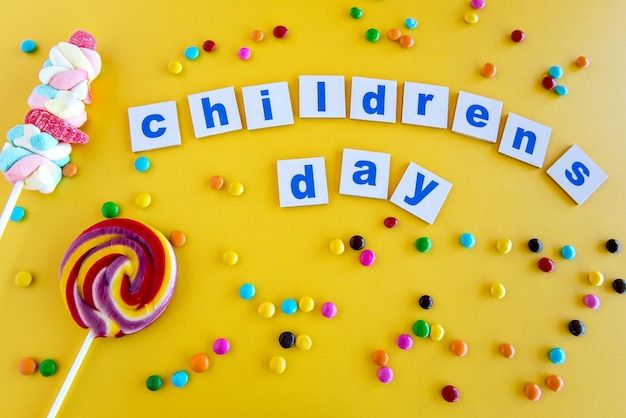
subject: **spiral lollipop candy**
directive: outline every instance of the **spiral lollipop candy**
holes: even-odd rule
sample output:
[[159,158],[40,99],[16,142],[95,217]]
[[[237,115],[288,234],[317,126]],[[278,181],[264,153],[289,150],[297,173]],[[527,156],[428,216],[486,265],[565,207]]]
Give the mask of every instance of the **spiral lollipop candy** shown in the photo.
[[119,337],[139,331],[154,322],[164,311],[172,298],[177,278],[177,266],[173,249],[166,237],[154,228],[135,220],[116,218],[100,222],[83,231],[69,247],[61,262],[60,275],[60,284],[62,296],[72,317],[79,326],[91,329],[75,360],[48,416],[52,418],[56,415],[93,339],[99,337]]

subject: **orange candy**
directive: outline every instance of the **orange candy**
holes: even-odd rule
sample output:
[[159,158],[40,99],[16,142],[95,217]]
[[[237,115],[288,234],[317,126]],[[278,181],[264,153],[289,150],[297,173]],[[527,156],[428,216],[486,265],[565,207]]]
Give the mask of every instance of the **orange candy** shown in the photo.
[[180,247],[184,245],[186,241],[186,237],[184,233],[180,231],[172,231],[169,237],[169,240],[172,245],[176,247]]
[[492,63],[485,63],[481,70],[481,73],[484,77],[489,78],[494,77],[496,73],[496,66]]
[[218,190],[222,188],[224,184],[224,180],[222,176],[217,175],[212,177],[209,181],[209,185],[214,189]]
[[207,355],[203,353],[196,353],[192,358],[190,362],[191,369],[196,372],[201,373],[206,371],[209,367],[209,359]]
[[548,377],[547,377],[545,382],[548,387],[549,388],[553,391],[555,392],[559,392],[563,387],[564,383],[563,379],[559,376],[557,375],[552,375]]
[[528,383],[525,387],[524,392],[528,399],[532,401],[538,401],[541,397],[542,392],[541,391],[540,387],[536,384],[532,383]]
[[468,350],[468,346],[467,345],[464,341],[460,340],[456,340],[451,343],[450,348],[453,354],[457,355],[455,356],[463,357],[467,354]]
[[389,29],[388,35],[387,33],[389,39],[393,41],[399,40],[401,36],[401,32],[399,29],[395,28],[394,28],[390,30]]
[[389,357],[387,353],[383,350],[378,350],[373,353],[373,354],[372,358],[375,364],[379,366],[384,366],[388,363]]
[[404,35],[400,37],[399,41],[401,46],[405,48],[409,48],[413,46],[414,44],[414,40],[412,36],[408,35]]
[[576,65],[581,68],[585,68],[589,66],[590,62],[588,58],[584,56],[581,56],[576,59]]
[[251,34],[251,39],[256,42],[260,42],[264,37],[264,33],[260,30],[256,29],[258,30],[254,30]]
[[77,172],[77,166],[73,163],[67,163],[62,169],[62,173],[64,177],[70,177],[74,176]]
[[37,364],[34,359],[30,358],[22,358],[18,364],[18,371],[23,375],[29,375],[34,373],[37,369]]
[[514,357],[515,353],[515,347],[510,344],[506,343],[501,345],[500,346],[499,350],[502,355],[507,358],[511,358]]

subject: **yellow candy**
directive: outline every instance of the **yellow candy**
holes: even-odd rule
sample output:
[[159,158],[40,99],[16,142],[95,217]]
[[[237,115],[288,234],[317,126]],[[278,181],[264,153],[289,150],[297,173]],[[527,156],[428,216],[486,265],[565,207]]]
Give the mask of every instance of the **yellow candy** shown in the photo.
[[21,271],[15,276],[14,280],[16,285],[20,287],[28,287],[31,283],[33,278],[31,273],[26,271]]
[[267,301],[260,304],[258,310],[259,315],[264,318],[272,318],[275,312],[275,307],[273,303]]
[[230,194],[234,196],[240,196],[244,191],[244,187],[242,183],[240,182],[233,182],[228,184],[228,188],[227,189]]
[[304,297],[303,297],[299,300],[298,305],[299,309],[304,312],[310,312],[314,309],[315,303],[313,299],[310,297],[306,296]]
[[431,325],[430,330],[430,335],[429,333],[430,338],[434,341],[439,341],[443,338],[445,331],[441,324],[437,323],[435,323]]
[[142,208],[145,208],[149,206],[151,202],[151,195],[148,193],[144,192],[137,195],[135,201],[136,205]]
[[330,241],[329,247],[331,252],[336,255],[340,255],[344,253],[345,247],[344,243],[341,239],[337,238]]
[[600,286],[602,285],[604,281],[604,277],[602,273],[598,271],[594,271],[594,272],[589,273],[588,279],[591,284],[595,286]]
[[476,13],[472,12],[469,12],[465,14],[464,19],[467,23],[472,24],[477,23],[479,19],[478,15]]
[[506,254],[510,252],[512,248],[512,244],[511,240],[507,239],[501,239],[497,241],[496,246],[497,251],[501,254]]
[[234,266],[238,261],[238,255],[235,251],[231,250],[227,250],[229,251],[224,252],[222,256],[222,259],[224,263],[230,266]]
[[307,335],[301,334],[296,337],[296,347],[304,351],[308,351],[311,347],[312,346],[312,342],[311,338]]
[[182,63],[179,61],[173,60],[168,63],[168,70],[173,74],[178,74],[182,71],[183,67]]
[[269,364],[270,366],[270,370],[277,374],[280,374],[284,372],[286,368],[286,362],[283,356],[273,356],[270,360]]
[[501,299],[505,296],[506,292],[506,290],[505,286],[501,283],[493,283],[490,288],[490,292],[492,296],[496,298]]

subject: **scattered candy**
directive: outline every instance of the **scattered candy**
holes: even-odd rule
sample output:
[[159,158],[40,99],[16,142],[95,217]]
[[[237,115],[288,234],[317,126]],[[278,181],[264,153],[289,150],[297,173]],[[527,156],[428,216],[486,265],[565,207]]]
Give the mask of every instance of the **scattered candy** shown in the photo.
[[528,247],[530,251],[534,253],[538,253],[542,251],[543,247],[543,246],[542,242],[538,239],[537,238],[533,238],[528,241]]
[[491,78],[495,76],[497,71],[496,66],[492,63],[488,62],[486,63],[485,63],[481,69],[481,73],[484,77],[489,78]]
[[485,0],[471,0],[470,3],[471,8],[480,9],[484,8],[485,4]]
[[156,375],[150,375],[146,380],[146,387],[151,391],[155,391],[159,390],[162,386],[162,378]]
[[623,279],[619,278],[618,278],[613,281],[612,286],[612,287],[616,293],[620,294],[624,294],[626,291],[626,283]]
[[372,354],[372,359],[375,364],[379,366],[384,366],[388,363],[389,359],[388,353],[387,353],[383,350],[377,350]]
[[597,271],[592,271],[594,272],[589,273],[588,278],[589,283],[594,286],[601,286],[604,282],[604,276],[601,272]]
[[515,350],[514,346],[508,343],[505,343],[500,345],[499,350],[502,355],[506,358],[510,358],[514,357],[515,353]]
[[613,254],[616,254],[620,252],[621,248],[621,244],[618,240],[614,239],[610,239],[606,242],[605,246],[607,250],[608,251]]
[[501,239],[496,242],[496,247],[497,251],[501,254],[505,254],[509,253],[512,249],[512,243],[510,239]]
[[202,47],[204,51],[209,52],[213,52],[216,48],[216,43],[212,40],[206,40],[205,42],[204,40]]
[[593,310],[597,310],[600,306],[600,299],[594,294],[588,294],[584,297],[583,301],[585,305],[589,308]]
[[560,376],[556,375],[552,375],[547,377],[545,382],[549,389],[550,389],[555,392],[559,392],[563,387],[564,386],[564,382],[562,378]]
[[579,56],[576,60],[576,65],[581,68],[585,68],[589,66],[590,64],[590,59],[584,56]]
[[506,294],[506,290],[505,286],[501,283],[497,282],[498,283],[493,283],[490,288],[490,292],[493,297],[498,299],[502,299]]
[[360,19],[363,15],[363,10],[357,7],[352,7],[350,10],[350,16],[354,18],[355,19]]
[[571,334],[575,336],[581,336],[585,334],[586,329],[584,323],[579,320],[571,320],[568,325],[568,328]]
[[525,386],[524,392],[528,399],[534,402],[539,400],[541,397],[542,392],[540,388],[537,384],[529,383]]
[[293,299],[287,299],[282,302],[281,307],[282,312],[286,314],[291,315],[295,314],[298,308],[298,303]]
[[182,247],[186,242],[186,235],[181,231],[175,230],[170,233],[169,238],[170,243],[175,247]]
[[199,56],[199,50],[200,49],[195,46],[188,46],[184,51],[184,55],[187,59],[192,60],[196,60]]
[[559,66],[555,66],[557,65],[550,67],[548,70],[548,75],[555,79],[558,79],[562,77],[563,75],[563,69]]
[[273,317],[275,313],[275,307],[273,303],[269,302],[265,302],[261,303],[258,308],[258,313],[261,317],[266,318],[268,319]]
[[278,338],[279,343],[281,347],[288,349],[295,345],[296,339],[295,335],[291,332],[288,331],[281,333]]
[[544,257],[538,261],[538,266],[541,271],[548,273],[553,271],[555,267],[554,263],[551,259]]
[[476,242],[475,237],[470,233],[463,233],[460,237],[459,241],[460,241],[461,245],[466,248],[473,248]]
[[209,183],[210,187],[214,189],[218,190],[222,188],[224,184],[224,180],[222,176],[217,175],[210,177]]
[[545,76],[542,80],[542,83],[543,87],[549,90],[553,90],[556,88],[557,84],[556,80],[553,78],[549,76]]
[[295,343],[297,348],[304,351],[309,351],[312,346],[312,342],[311,338],[307,335],[301,334],[296,337],[296,343]]
[[336,255],[340,255],[344,253],[345,247],[344,243],[341,239],[337,238],[332,240],[329,244],[329,248],[332,253]]
[[468,347],[466,343],[464,341],[460,340],[456,340],[451,343],[450,348],[453,354],[459,357],[464,357],[468,352]]
[[21,51],[25,53],[29,53],[33,52],[36,48],[36,44],[33,40],[27,39],[23,41],[22,41],[20,45],[20,47]]
[[453,386],[449,385],[443,388],[441,393],[444,400],[448,402],[456,402],[459,400],[460,394],[457,388]]
[[445,333],[445,331],[442,325],[438,323],[433,323],[430,327],[430,335],[431,340],[436,341],[441,341]]
[[365,34],[366,39],[371,42],[375,42],[379,40],[380,36],[380,32],[376,29],[375,28],[371,28],[367,30]]
[[423,309],[427,310],[432,308],[434,303],[433,298],[429,295],[423,295],[419,298],[418,302],[419,306]]
[[352,236],[349,242],[350,247],[354,250],[362,250],[365,246],[365,241],[363,237],[359,235]]
[[227,187],[228,192],[232,195],[235,196],[240,196],[244,191],[244,187],[242,183],[237,181],[234,182],[230,183],[229,183]]
[[421,237],[416,240],[415,245],[416,248],[419,252],[424,253],[428,252],[432,247],[432,243],[430,239],[427,237]]
[[216,354],[221,355],[223,355],[230,351],[230,344],[228,340],[223,338],[219,338],[217,339],[216,339],[213,345],[213,350]]
[[412,36],[408,35],[403,35],[399,38],[399,42],[402,47],[407,48],[411,48],[414,44],[414,40]]
[[418,23],[416,19],[410,17],[405,20],[405,26],[409,29],[413,29],[417,27]]
[[413,327],[413,331],[416,336],[420,338],[425,338],[429,336],[430,331],[430,327],[428,323],[426,321],[422,320],[418,320],[414,323]]
[[101,211],[103,216],[107,218],[114,218],[118,216],[119,214],[119,206],[114,202],[112,202],[108,201],[110,202],[105,202],[102,206]]
[[565,362],[566,358],[565,352],[560,348],[557,347],[552,349],[549,352],[549,358],[552,363],[558,365],[562,364]]
[[193,371],[198,373],[202,373],[208,370],[210,363],[209,359],[207,355],[203,353],[197,353],[191,358],[190,362],[190,366]]
[[511,38],[514,42],[518,43],[524,41],[525,37],[525,33],[523,31],[519,30],[514,30],[511,34]]
[[251,34],[251,39],[256,42],[259,42],[263,40],[264,39],[264,35],[263,31],[256,29],[258,30],[253,30]]
[[28,357],[20,360],[18,364],[18,370],[20,374],[25,375],[30,375],[34,373],[37,369],[37,365],[36,361],[32,358]]
[[76,164],[69,162],[71,163],[66,164],[62,169],[62,175],[65,177],[72,177],[77,174],[78,168]]
[[322,315],[327,318],[332,318],[336,316],[337,312],[337,307],[334,303],[330,302],[327,302],[322,305],[321,310]]
[[561,85],[557,85],[554,90],[556,94],[560,96],[564,96],[568,94],[568,90],[565,86]]
[[39,367],[39,371],[42,376],[47,377],[51,376],[56,372],[57,366],[55,362],[50,359],[46,359],[41,362],[41,363]]
[[359,260],[362,265],[367,267],[372,265],[375,261],[376,257],[374,251],[368,249],[361,252],[359,259]]
[[390,228],[390,229],[396,227],[398,224],[398,219],[394,217],[387,217],[383,222],[385,226],[385,227]]
[[16,274],[16,275],[14,279],[15,284],[19,287],[28,287],[32,282],[33,278],[31,273],[27,271],[21,271]]
[[467,12],[464,17],[465,22],[470,24],[474,24],[478,22],[479,18],[477,14],[473,12]]
[[223,253],[222,258],[223,262],[229,266],[234,266],[238,261],[238,255],[235,251],[231,250],[228,250]]
[[188,382],[189,376],[187,372],[182,370],[174,373],[173,374],[171,378],[171,382],[175,387],[180,388],[184,387]]
[[134,165],[135,169],[140,172],[144,172],[148,170],[150,167],[150,160],[146,157],[142,156],[140,157],[139,157],[135,160]]
[[137,195],[135,199],[135,204],[140,207],[143,208],[147,208],[151,203],[151,196],[150,194],[146,192],[142,192]]
[[308,296],[304,296],[306,297],[303,297],[299,300],[298,305],[299,309],[304,312],[311,312],[314,308],[315,304],[314,299]]
[[388,38],[393,41],[397,41],[402,35],[401,31],[400,30],[396,28],[393,28],[389,30],[387,34]]
[[561,254],[564,259],[571,260],[575,258],[576,254],[576,250],[573,246],[569,245],[564,245],[561,250]]
[[413,345],[413,340],[411,336],[407,334],[403,334],[398,337],[397,344],[400,349],[405,350],[410,349]]
[[183,66],[181,62],[176,60],[173,60],[168,63],[167,67],[169,71],[173,74],[178,74],[182,72],[183,68]]
[[239,290],[239,294],[241,298],[245,300],[249,300],[253,298],[255,294],[255,288],[253,284],[247,283],[241,286]]
[[271,371],[277,374],[281,374],[285,371],[286,367],[286,361],[284,357],[280,356],[274,356],[270,358],[269,366]]
[[286,37],[288,34],[288,29],[284,26],[280,25],[273,28],[273,35],[277,38],[281,39]]
[[246,60],[250,59],[251,55],[251,50],[247,47],[241,47],[238,51],[238,57],[242,60]]
[[11,211],[10,220],[13,222],[17,222],[21,221],[25,217],[25,213],[26,213],[24,208],[20,206],[15,206],[12,212]]
[[380,382],[387,384],[391,382],[393,378],[393,370],[386,366],[382,366],[378,371],[378,378]]

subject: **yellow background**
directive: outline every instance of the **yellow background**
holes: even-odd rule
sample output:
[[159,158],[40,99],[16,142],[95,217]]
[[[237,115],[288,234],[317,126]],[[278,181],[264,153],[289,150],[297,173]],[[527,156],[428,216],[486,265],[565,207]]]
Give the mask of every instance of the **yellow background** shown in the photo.
[[[612,291],[609,282],[623,274],[625,252],[613,256],[602,247],[608,238],[626,239],[623,209],[626,199],[626,145],[622,131],[626,92],[626,35],[623,27],[626,5],[623,1],[488,1],[475,26],[462,21],[470,1],[200,1],[157,2],[127,1],[46,3],[24,0],[5,5],[2,12],[0,120],[4,131],[19,123],[28,109],[26,101],[49,49],[78,29],[89,30],[97,39],[104,70],[92,84],[93,100],[84,129],[92,141],[74,148],[72,159],[80,169],[74,178],[64,179],[51,196],[24,190],[18,202],[28,213],[21,223],[10,223],[0,243],[0,409],[3,416],[45,417],[87,332],[74,324],[60,298],[57,269],[65,250],[80,232],[103,218],[99,209],[106,200],[119,203],[122,216],[145,221],[166,234],[182,229],[189,241],[176,251],[180,280],[170,307],[150,328],[123,338],[94,341],[58,416],[310,416],[435,417],[622,416],[626,368],[623,356],[626,299]],[[297,77],[316,74],[345,75],[348,100],[351,76],[398,80],[398,114],[404,80],[450,86],[450,117],[460,90],[503,101],[503,120],[510,111],[553,128],[544,168],[538,169],[497,153],[497,146],[442,130],[350,120],[299,119]],[[391,153],[390,193],[411,160],[453,183],[453,188],[434,224],[430,226],[387,201],[338,195],[342,148]],[[241,86],[288,81],[295,118],[294,126],[231,133],[195,140],[186,95],[234,85],[242,114]],[[134,171],[127,117],[128,107],[171,100],[177,103],[183,146],[140,153],[152,161],[147,173]],[[275,165],[277,160],[321,156],[326,159],[330,203],[325,206],[279,208]],[[582,206],[578,207],[544,171],[573,144],[578,144],[610,177]],[[308,296],[316,300],[315,312],[263,319],[255,312],[261,302]],[[418,340],[410,351],[401,351],[394,341],[418,319],[441,323],[446,331],[443,341]],[[327,248],[333,238],[347,239],[361,233],[378,257],[373,267],[362,267],[353,249],[335,257]],[[212,365],[205,374],[192,373],[187,387],[175,388],[168,380],[176,370],[189,370],[189,360],[197,351],[209,354]],[[52,377],[19,375],[16,364],[24,356],[55,359],[59,371]],[[415,46],[407,51],[384,36],[391,27],[402,28],[405,17],[416,17]],[[561,98],[541,87],[540,80],[551,65],[562,65],[569,94]],[[388,386],[378,382],[371,354],[375,349],[387,349],[395,378]],[[533,235],[543,240],[544,253],[558,264],[552,274],[541,273],[526,243]],[[311,351],[283,350],[276,339],[284,330],[312,337]],[[240,198],[208,187],[208,179],[216,173],[246,186]],[[185,47],[214,38],[218,49],[192,62],[183,57]],[[462,396],[457,404],[448,404],[440,396],[442,386],[457,385]],[[211,352],[212,341],[221,337],[231,340],[232,352],[220,357]],[[461,338],[469,344],[469,355],[460,359],[449,352],[450,341]],[[269,371],[269,358],[281,354],[287,359],[287,371],[280,376]],[[567,362],[557,367],[547,360],[548,349],[558,346],[566,350]],[[570,319],[581,319],[587,326],[587,334],[577,339],[566,331]],[[566,381],[561,393],[550,392],[543,380],[556,372]],[[522,391],[527,382],[540,384],[544,396],[533,404]],[[21,270],[31,271],[35,280],[29,288],[17,288],[12,279]],[[254,283],[258,293],[252,301],[240,300],[237,289],[244,282]],[[508,292],[503,300],[491,299],[488,288],[493,281],[504,282]],[[477,246],[469,251],[458,244],[459,234],[468,231],[476,235]],[[434,249],[422,255],[412,245],[419,236],[431,237]],[[164,387],[154,394],[144,387],[150,374],[162,375]],[[326,300],[337,303],[339,314],[326,320],[318,309]],[[603,303],[597,312],[583,306],[583,295],[594,292]],[[220,259],[228,248],[239,252],[241,262],[229,268]],[[596,269],[608,278],[601,288],[592,287],[585,277]],[[151,192],[153,204],[144,210],[133,204],[136,194]],[[495,241],[508,237],[514,244],[511,254],[497,254]],[[499,70],[492,80],[481,77],[480,67],[490,60]],[[497,353],[502,342],[512,343],[518,351],[512,360]],[[426,312],[417,305],[419,295],[432,294],[435,308]],[[39,49],[30,56],[18,47],[25,38],[35,39]],[[574,245],[579,255],[569,262],[559,256],[561,246]],[[172,76],[165,67],[172,58],[184,62],[183,73]],[[370,26],[381,30],[381,41],[369,44],[363,35]],[[275,24],[289,27],[289,36],[279,41],[270,34]],[[524,29],[528,39],[517,45],[508,38],[513,29]],[[252,47],[252,58],[245,63],[236,57],[238,47]],[[399,227],[388,231],[381,223],[387,215],[399,218]],[[591,67],[579,70],[573,63],[580,54],[590,57]],[[248,37],[254,29],[264,30],[266,39],[256,45]],[[348,15],[351,6],[362,7],[365,17],[356,21]],[[9,195],[10,185],[1,182],[0,202]]]

